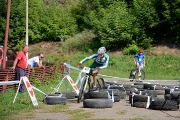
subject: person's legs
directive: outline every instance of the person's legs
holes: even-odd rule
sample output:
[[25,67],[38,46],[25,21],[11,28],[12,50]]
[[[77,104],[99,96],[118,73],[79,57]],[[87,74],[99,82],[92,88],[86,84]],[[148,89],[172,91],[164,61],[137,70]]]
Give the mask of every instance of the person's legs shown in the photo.
[[93,82],[94,82],[93,86],[96,87],[97,79],[97,75],[95,74],[93,74]]
[[[16,76],[17,80],[20,80],[21,78],[22,77],[26,75],[26,74],[25,70],[20,68],[16,68]],[[19,92],[24,93],[24,91],[25,85],[23,81],[21,81],[20,85]]]
[[97,85],[96,87],[97,83],[97,71],[95,69],[93,72],[92,70],[93,82],[93,90],[97,90]]

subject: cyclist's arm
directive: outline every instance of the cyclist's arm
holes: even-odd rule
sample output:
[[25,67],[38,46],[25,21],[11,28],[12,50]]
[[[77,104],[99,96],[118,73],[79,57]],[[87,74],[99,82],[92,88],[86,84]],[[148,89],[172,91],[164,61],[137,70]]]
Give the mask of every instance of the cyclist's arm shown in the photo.
[[136,60],[137,56],[136,54],[133,58],[134,63],[136,64]]
[[81,63],[81,64],[89,60],[98,56],[98,54],[94,54],[90,56],[85,58],[79,62]]
[[106,54],[105,53],[106,61],[101,67],[98,68],[102,69],[106,68],[108,66],[109,60],[109,56]]

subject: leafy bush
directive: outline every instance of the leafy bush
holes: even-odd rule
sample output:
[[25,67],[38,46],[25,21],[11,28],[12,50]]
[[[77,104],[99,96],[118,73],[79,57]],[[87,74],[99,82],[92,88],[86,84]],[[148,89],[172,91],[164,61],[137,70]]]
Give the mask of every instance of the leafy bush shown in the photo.
[[18,42],[16,46],[16,51],[18,51],[22,50],[22,49],[25,44],[25,40],[22,40],[18,41]]
[[94,37],[95,39],[95,35],[90,31],[85,30],[84,32],[83,30],[83,32],[76,35],[66,40],[63,46],[64,47],[63,50],[65,50],[65,49],[69,51],[78,50],[87,52],[91,52],[93,51],[89,48],[92,48],[89,46],[93,39]]
[[120,47],[127,46],[128,43],[129,45],[132,41],[133,34],[135,27],[133,24],[134,21],[135,23],[135,17],[129,14],[126,8],[127,7],[125,2],[119,1],[117,2],[113,2],[113,4],[109,5],[108,8],[99,8],[98,11],[93,11],[95,10],[90,11],[84,18],[85,23],[86,23],[91,26],[97,36],[100,43],[104,46],[110,49],[119,49]]
[[127,46],[129,47],[124,48],[123,53],[126,55],[132,55],[137,53],[138,51],[138,46],[134,44],[130,45]]

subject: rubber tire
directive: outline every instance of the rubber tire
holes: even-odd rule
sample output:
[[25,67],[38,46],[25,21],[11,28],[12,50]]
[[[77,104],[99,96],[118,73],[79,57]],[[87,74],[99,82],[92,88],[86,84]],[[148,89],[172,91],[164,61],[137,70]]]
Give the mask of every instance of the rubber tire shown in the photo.
[[120,91],[125,91],[125,88],[124,87],[116,86],[112,86],[114,87],[110,87],[110,89],[118,89]]
[[143,92],[142,90],[142,95],[145,95],[147,93],[149,97],[150,95],[152,98],[157,97],[158,93],[156,90],[144,90]]
[[90,97],[89,92],[84,92],[84,99],[90,99]]
[[120,99],[125,99],[126,97],[126,92],[120,92],[119,95],[120,93],[119,97],[120,95]]
[[112,96],[112,92],[113,90],[113,95],[120,95],[120,91],[117,89],[105,89],[100,91],[108,91],[111,96]]
[[147,102],[134,102],[132,106],[134,107],[141,108],[146,108],[147,104]]
[[112,108],[113,104],[112,100],[110,99],[85,99],[83,102],[83,107],[86,108]]
[[164,94],[164,99],[167,100],[171,100],[171,95],[170,94],[166,94],[165,96]]
[[60,94],[60,93],[64,94],[67,99],[74,99],[75,97],[75,92],[55,92],[55,94]]
[[131,87],[133,88],[142,89],[144,88],[144,85],[132,85]]
[[155,100],[157,101],[152,101],[151,104],[151,108],[154,110],[178,110],[179,109],[178,102],[177,101],[167,100]]
[[108,92],[106,91],[99,91],[101,92],[97,91],[98,92],[94,91],[89,91],[89,97],[92,98],[99,98],[103,99],[101,98],[105,99],[103,98],[107,99],[108,97]]
[[175,91],[170,94],[172,100],[173,99],[178,99],[178,98],[180,95],[180,91]]
[[[140,95],[134,95],[133,100],[133,102],[147,102],[148,98],[148,96]],[[151,96],[150,98],[150,102],[152,100]]]
[[[114,102],[119,102],[120,100],[120,96],[114,95]],[[111,97],[112,97],[112,96],[111,95]]]
[[158,95],[165,95],[165,90],[157,90]]
[[150,88],[150,90],[163,90],[165,89],[161,86],[156,86],[155,88],[153,87]]
[[67,99],[68,98],[59,96],[55,95],[56,96],[51,95],[53,96],[45,96],[44,99],[44,103],[52,105],[55,104],[64,104],[65,105],[67,101]]
[[144,89],[149,89],[155,85],[157,86],[161,86],[158,84],[144,84]]

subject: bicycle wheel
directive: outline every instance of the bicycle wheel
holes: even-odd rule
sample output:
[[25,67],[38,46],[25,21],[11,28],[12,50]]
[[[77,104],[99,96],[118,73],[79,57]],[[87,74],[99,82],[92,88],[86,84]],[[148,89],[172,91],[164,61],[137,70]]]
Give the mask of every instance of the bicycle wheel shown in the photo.
[[129,76],[130,81],[133,81],[135,79],[135,75],[133,75],[134,69],[132,69]]
[[135,79],[140,81],[145,79],[145,71],[144,70],[140,70],[140,73],[137,69],[135,76]]
[[92,83],[91,79],[89,75],[88,82],[88,90],[92,89],[93,87],[93,81]]
[[78,99],[77,101],[79,104],[82,98],[82,94],[83,95],[86,83],[86,79],[87,80],[85,76],[84,79],[82,81],[79,91]]
[[97,87],[100,89],[105,89],[105,83],[103,78],[97,78]]

